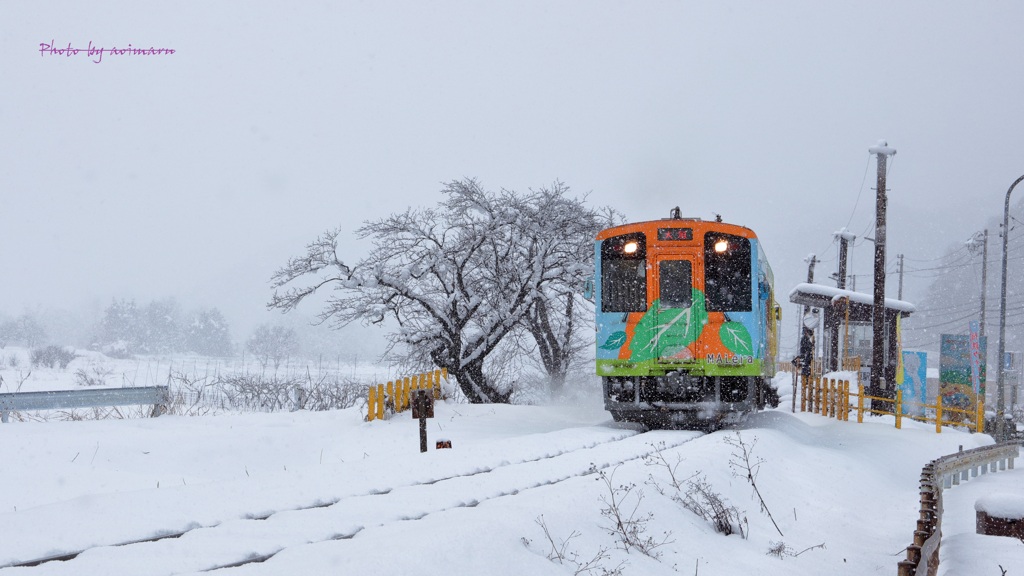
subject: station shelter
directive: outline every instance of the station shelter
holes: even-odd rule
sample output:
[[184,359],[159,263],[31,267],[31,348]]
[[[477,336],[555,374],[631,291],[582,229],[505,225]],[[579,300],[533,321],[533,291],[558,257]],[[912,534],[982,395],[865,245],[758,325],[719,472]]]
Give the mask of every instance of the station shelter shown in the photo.
[[873,295],[811,283],[801,283],[794,287],[789,295],[790,302],[805,306],[809,310],[820,311],[821,325],[816,330],[817,341],[823,344],[815,351],[815,358],[820,360],[821,371],[826,373],[842,370],[857,371],[860,383],[865,385],[869,395],[878,397],[895,398],[896,386],[896,374],[900,353],[900,345],[897,330],[897,318],[906,318],[917,310],[912,303],[889,298],[885,299],[884,353],[882,376],[879,389],[871,389],[869,385],[873,353]]

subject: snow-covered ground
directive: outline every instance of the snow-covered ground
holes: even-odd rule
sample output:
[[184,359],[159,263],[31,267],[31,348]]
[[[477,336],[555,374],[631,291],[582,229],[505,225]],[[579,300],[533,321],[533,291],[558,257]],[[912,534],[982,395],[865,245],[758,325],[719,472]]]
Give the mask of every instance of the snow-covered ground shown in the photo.
[[[594,390],[565,405],[537,406],[439,404],[428,428],[431,450],[419,453],[418,423],[405,414],[384,421],[364,422],[360,409],[119,420],[14,422],[0,426],[0,574],[176,574],[209,571],[236,574],[697,574],[893,574],[916,525],[920,467],[938,456],[991,443],[991,437],[907,422],[897,431],[891,418],[870,418],[864,425],[789,412],[787,396],[779,409],[753,416],[742,430],[717,432],[653,431],[612,423]],[[946,491],[942,574],[1000,574],[999,564],[1012,575],[1024,568],[1024,542],[974,535],[974,501],[993,490],[1024,496],[1024,471],[1018,470],[987,475]],[[743,535],[724,536],[678,502],[699,478],[740,515]],[[624,544],[611,519],[610,502],[633,523],[635,537],[658,545],[647,555]],[[743,446],[750,448],[757,470],[756,485],[768,508],[763,511],[743,470],[732,466]],[[452,441],[450,451],[432,448],[438,438]],[[12,566],[49,558],[36,566]]]

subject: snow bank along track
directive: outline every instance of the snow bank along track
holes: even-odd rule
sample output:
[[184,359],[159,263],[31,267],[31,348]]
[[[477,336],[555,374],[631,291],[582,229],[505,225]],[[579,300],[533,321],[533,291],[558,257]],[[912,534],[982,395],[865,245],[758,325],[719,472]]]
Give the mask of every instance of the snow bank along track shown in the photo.
[[[638,460],[658,449],[671,449],[702,436],[695,432],[655,432],[643,435],[631,430],[596,427],[559,431],[503,440],[471,463],[465,457],[427,471],[419,469],[415,478],[369,477],[359,486],[338,478],[331,497],[314,497],[305,504],[259,508],[275,498],[262,498],[258,483],[249,494],[234,491],[245,484],[220,489],[215,485],[149,491],[139,497],[123,539],[107,542],[89,542],[90,522],[117,523],[119,518],[101,516],[82,517],[83,511],[72,505],[59,504],[45,507],[43,518],[33,518],[32,509],[0,518],[8,535],[0,553],[0,573],[41,575],[95,573],[154,575],[206,572],[264,562],[286,548],[329,541],[350,539],[361,532],[456,509],[474,507],[483,502],[589,475],[625,462]],[[20,547],[17,536],[24,530],[50,529],[45,523],[55,521],[77,529],[56,535],[48,550],[32,550],[30,538]],[[195,491],[213,490],[231,499],[220,515],[210,516],[191,503],[216,501],[209,493],[199,496]],[[175,498],[153,502],[153,495],[175,493]],[[236,507],[251,506],[245,511],[231,509],[231,501]],[[133,494],[94,497],[115,499]],[[320,486],[332,485],[318,477]]]

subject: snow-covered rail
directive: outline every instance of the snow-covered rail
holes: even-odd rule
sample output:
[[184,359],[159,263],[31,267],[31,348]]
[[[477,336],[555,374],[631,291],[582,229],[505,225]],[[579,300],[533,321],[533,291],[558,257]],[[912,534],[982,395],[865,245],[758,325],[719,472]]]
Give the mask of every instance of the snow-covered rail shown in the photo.
[[935,576],[939,562],[939,546],[941,538],[942,504],[942,492],[971,478],[992,472],[1014,468],[1014,459],[1019,456],[1019,443],[1003,443],[960,452],[933,460],[922,469],[920,484],[920,513],[912,544],[907,547],[907,559],[898,563],[898,576]]
[[[193,502],[210,502],[208,497],[193,498],[192,490],[225,490],[224,486],[178,487],[170,500],[171,491],[150,491],[137,495],[110,495],[148,501],[146,517],[131,519],[136,526],[119,541],[86,544],[89,534],[79,534],[82,544],[60,550],[35,550],[19,546],[17,535],[31,525],[10,526],[13,538],[4,543],[8,554],[0,556],[0,575],[9,567],[21,574],[125,573],[155,575],[203,572],[266,562],[283,550],[332,541],[347,541],[362,531],[398,529],[404,523],[437,514],[456,513],[477,507],[482,503],[589,476],[664,449],[679,446],[702,436],[698,433],[663,434],[656,438],[631,430],[596,427],[544,434],[517,455],[506,449],[503,461],[482,460],[470,466],[453,462],[451,467],[436,467],[427,475],[407,478],[391,485],[355,484],[343,494],[323,492],[304,505],[290,507],[273,501],[274,489],[236,497],[249,511],[220,512],[215,516],[194,507]],[[361,553],[353,543],[352,554]],[[520,445],[510,440],[510,449]],[[60,508],[51,511],[60,516]]]

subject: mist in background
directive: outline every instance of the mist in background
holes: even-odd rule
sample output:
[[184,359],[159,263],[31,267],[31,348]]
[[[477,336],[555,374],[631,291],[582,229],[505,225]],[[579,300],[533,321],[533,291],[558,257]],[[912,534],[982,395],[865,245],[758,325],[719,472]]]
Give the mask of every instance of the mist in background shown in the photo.
[[[1011,1],[973,4],[939,2],[580,2],[562,2],[217,2],[140,3],[4,2],[0,7],[0,312],[10,316],[42,307],[94,319],[117,297],[145,302],[173,297],[185,307],[218,307],[240,341],[260,323],[279,321],[279,314],[266,311],[271,274],[327,228],[357,229],[363,222],[439,201],[442,182],[473,176],[489,189],[527,190],[560,180],[594,204],[612,206],[632,220],[662,219],[676,205],[684,215],[741,224],[756,230],[766,248],[785,309],[783,348],[795,346],[797,307],[788,303],[789,289],[806,279],[808,254],[820,258],[814,277],[823,284],[838,267],[833,232],[845,227],[858,236],[849,261],[858,291],[870,292],[876,163],[866,150],[882,138],[898,150],[889,171],[888,270],[899,253],[920,270],[1000,216],[1006,187],[1023,172],[1024,35],[1019,34],[1024,5]],[[83,48],[173,48],[171,55],[104,55],[102,60],[40,52],[40,43]],[[935,276],[923,273],[906,275],[904,300],[924,299]],[[369,247],[353,234],[343,258],[355,262]],[[375,342],[381,331],[347,330],[350,342]],[[990,240],[990,260],[998,257],[998,229]],[[889,276],[887,295],[896,297],[896,276]]]

